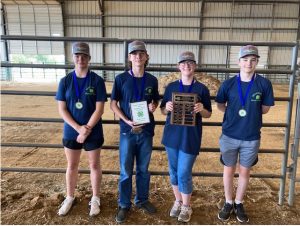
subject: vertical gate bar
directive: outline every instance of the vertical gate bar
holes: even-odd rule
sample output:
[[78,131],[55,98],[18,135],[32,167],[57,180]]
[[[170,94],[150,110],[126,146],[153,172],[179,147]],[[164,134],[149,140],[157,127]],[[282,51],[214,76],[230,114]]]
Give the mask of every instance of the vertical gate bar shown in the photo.
[[294,85],[296,74],[297,64],[298,48],[299,44],[297,41],[297,43],[293,48],[292,57],[292,61],[291,66],[292,74],[290,77],[289,91],[289,95],[290,101],[288,102],[287,113],[286,124],[287,122],[287,127],[285,131],[285,137],[284,144],[285,154],[283,155],[281,172],[282,174],[282,178],[280,182],[279,201],[279,205],[282,205],[284,201],[285,189],[286,178],[287,170],[288,153],[289,147],[289,141],[291,126],[291,120],[293,103],[294,91]]
[[298,83],[298,89],[297,104],[296,109],[295,126],[293,151],[293,170],[291,173],[291,177],[289,189],[289,194],[288,203],[291,207],[294,203],[295,188],[297,169],[297,165],[299,153],[299,149],[300,131],[300,83]]

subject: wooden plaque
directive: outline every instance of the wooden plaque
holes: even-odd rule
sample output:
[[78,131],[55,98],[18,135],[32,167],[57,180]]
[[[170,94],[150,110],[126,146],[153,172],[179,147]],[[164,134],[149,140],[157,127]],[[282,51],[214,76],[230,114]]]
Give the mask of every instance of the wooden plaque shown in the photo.
[[172,93],[173,110],[171,113],[171,124],[175,125],[194,126],[195,126],[196,122],[196,113],[194,113],[194,106],[197,101],[197,94],[187,93],[179,93],[176,92]]

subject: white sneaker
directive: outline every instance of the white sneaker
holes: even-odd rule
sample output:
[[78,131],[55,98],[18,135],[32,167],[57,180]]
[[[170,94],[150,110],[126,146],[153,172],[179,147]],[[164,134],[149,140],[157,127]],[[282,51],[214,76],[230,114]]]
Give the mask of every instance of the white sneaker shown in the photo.
[[179,215],[181,211],[182,202],[180,201],[175,201],[170,211],[170,217],[176,217],[176,219]]
[[68,196],[62,203],[60,206],[60,208],[58,212],[59,217],[60,216],[63,216],[67,214],[71,208],[75,199],[76,198],[72,197]]
[[90,202],[89,203],[90,207],[90,211],[89,215],[92,216],[90,217],[98,215],[100,212],[100,198],[96,196],[93,196]]
[[189,222],[191,218],[192,212],[193,212],[191,207],[189,206],[183,206],[182,204],[181,209],[181,211],[178,217],[178,221],[185,222]]

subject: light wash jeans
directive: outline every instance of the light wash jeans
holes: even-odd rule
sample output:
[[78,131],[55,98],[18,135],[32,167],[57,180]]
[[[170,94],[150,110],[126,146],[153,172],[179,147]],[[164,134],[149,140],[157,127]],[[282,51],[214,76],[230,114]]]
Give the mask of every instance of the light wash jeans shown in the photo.
[[193,189],[192,176],[192,169],[197,156],[198,155],[194,155],[188,154],[180,150],[168,147],[165,147],[166,150],[168,155],[169,171],[171,184],[173,185],[177,185],[180,192],[184,194],[191,194]]

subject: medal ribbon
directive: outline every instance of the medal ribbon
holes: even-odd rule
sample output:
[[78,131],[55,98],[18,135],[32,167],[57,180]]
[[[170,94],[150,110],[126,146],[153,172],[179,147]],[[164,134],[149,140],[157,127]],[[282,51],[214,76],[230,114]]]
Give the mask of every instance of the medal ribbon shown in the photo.
[[146,80],[145,71],[142,78],[142,84],[141,91],[140,93],[138,87],[137,83],[137,79],[134,75],[133,71],[131,69],[130,71],[133,78],[133,83],[134,87],[135,97],[136,101],[141,101],[143,96],[145,87],[145,82]]
[[75,70],[74,69],[73,77],[74,87],[75,85],[76,96],[79,102],[79,100],[81,95],[84,89],[89,73],[88,71],[87,75],[84,78],[84,80],[81,87],[79,87]]
[[240,73],[237,77],[238,89],[240,100],[243,110],[246,102],[247,97],[254,82],[255,73],[254,75],[253,73],[253,75],[250,82],[247,87],[247,89],[245,95],[246,96],[243,96],[242,92],[241,83],[241,82]]
[[[194,77],[188,89],[188,93],[191,93],[194,82]],[[181,79],[179,81],[180,85],[179,89],[180,87],[180,92],[182,92],[183,94],[184,90],[183,84]]]

